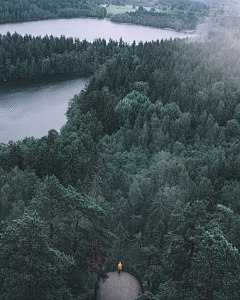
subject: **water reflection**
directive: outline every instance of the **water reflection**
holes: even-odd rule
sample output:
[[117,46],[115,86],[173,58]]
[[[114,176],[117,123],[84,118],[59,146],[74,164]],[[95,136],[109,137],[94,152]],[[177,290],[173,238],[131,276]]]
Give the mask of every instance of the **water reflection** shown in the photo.
[[5,88],[0,90],[0,142],[6,143],[10,140],[16,141],[25,137],[28,136],[40,137],[47,134],[50,129],[55,129],[59,131],[66,121],[65,113],[67,109],[69,101],[72,97],[83,89],[87,81],[87,78],[77,78],[65,81],[57,81],[45,83],[42,82],[33,84],[30,88],[27,84]]
[[78,19],[67,19],[51,20],[37,21],[18,23],[6,24],[0,25],[0,33],[5,35],[8,31],[11,33],[17,32],[22,35],[29,34],[36,36],[45,36],[46,34],[60,37],[61,35],[65,35],[67,37],[76,37],[81,40],[85,39],[88,41],[92,41],[97,38],[103,38],[108,41],[111,38],[118,41],[122,37],[123,41],[130,43],[134,41],[148,41],[175,38],[184,38],[188,36],[192,37],[195,35],[180,32],[176,32],[172,30],[166,30],[155,28],[136,25],[122,24],[113,23],[107,20],[91,19]]

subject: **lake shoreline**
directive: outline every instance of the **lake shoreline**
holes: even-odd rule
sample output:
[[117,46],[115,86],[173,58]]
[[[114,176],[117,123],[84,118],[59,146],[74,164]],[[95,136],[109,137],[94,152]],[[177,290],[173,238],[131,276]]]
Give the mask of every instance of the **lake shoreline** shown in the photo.
[[19,21],[20,20],[16,21],[1,23],[0,21],[0,26],[2,25],[22,23],[26,23],[42,21],[58,20],[62,20],[77,19],[91,19],[102,20],[106,19],[106,17],[104,18],[88,17],[77,17],[79,18],[73,17],[65,18],[59,17],[61,18],[55,18],[39,19],[34,19]]
[[189,29],[178,31],[174,29],[170,28],[165,28],[167,27],[162,28],[148,25],[144,25],[132,23],[118,22],[114,22],[109,19],[104,18],[106,19],[103,19],[108,21],[108,20],[112,23],[115,24],[119,24],[132,25],[144,27],[158,29],[162,30],[171,31],[178,33],[182,33],[195,34],[196,32],[196,30],[191,30]]
[[1,80],[0,83],[0,91],[6,90],[14,86],[14,87],[19,86],[19,87],[26,86],[26,87],[31,86],[42,84],[47,84],[52,83],[77,79],[82,78],[82,79],[86,79],[90,78],[87,76],[83,76],[75,74],[55,74],[53,75],[47,75],[40,77],[29,78],[15,79]]
[[0,35],[6,35],[9,31],[10,35],[15,33],[23,36],[28,35],[34,37],[40,37],[51,36],[60,38],[61,36],[65,36],[67,38],[79,39],[81,41],[85,40],[89,42],[94,42],[94,40],[103,39],[108,43],[109,40],[118,41],[122,39],[126,44],[131,45],[135,40],[135,43],[144,42],[150,42],[158,40],[162,40],[180,38],[194,37],[193,33],[178,32],[178,31],[140,25],[123,23],[117,23],[106,19],[86,18],[73,18],[71,19],[53,19],[49,20],[15,23],[9,23],[0,25]]
[[85,89],[86,84],[88,84],[88,78],[72,78],[67,80],[64,77],[60,82],[59,78],[53,82],[50,77],[50,82],[44,81],[36,81],[31,84],[29,80],[21,80],[17,83],[9,82],[9,86],[4,89],[0,89],[0,110],[1,126],[0,143],[6,144],[10,141],[16,142],[25,138],[28,137],[40,138],[48,134],[49,130],[53,129],[60,132],[61,128],[65,125],[67,120],[66,113],[71,99]]
[[[4,81],[0,80],[0,94],[1,132],[0,143],[6,143],[11,140],[16,141],[31,136],[38,138],[46,135],[49,130],[54,129],[59,131],[66,122],[66,118],[65,114],[68,108],[69,102],[75,94],[79,94],[89,82],[89,77],[84,77],[77,74],[57,74],[51,75],[43,75],[37,78],[16,79]],[[8,23],[8,25],[0,25],[0,34],[5,35],[7,31],[12,34],[17,31],[22,37],[26,34],[33,37],[40,36],[50,36],[70,38],[84,40],[90,43],[97,39],[119,41],[121,37],[124,43],[131,45],[134,40],[136,44],[141,42],[143,43],[179,38],[183,39],[190,35],[185,34],[168,30],[131,24],[131,26],[124,24],[117,24],[104,19],[88,18],[77,18],[72,19],[56,19],[50,20],[15,23]]]
[[111,23],[115,24],[119,24],[132,25],[150,28],[165,30],[169,30],[178,33],[187,33],[192,34],[196,33],[196,30],[187,30],[189,29],[178,31],[172,28],[162,28],[153,26],[149,26],[138,24],[131,23],[115,22],[112,21],[108,18],[107,17],[103,18],[85,17],[81,17],[77,18],[75,17],[71,18],[71,17],[69,18],[59,18],[41,19],[36,19],[21,21],[16,21],[5,23],[0,23],[0,26],[3,25],[17,24],[26,23],[37,22],[46,21],[65,20],[84,19],[100,20],[104,20]]

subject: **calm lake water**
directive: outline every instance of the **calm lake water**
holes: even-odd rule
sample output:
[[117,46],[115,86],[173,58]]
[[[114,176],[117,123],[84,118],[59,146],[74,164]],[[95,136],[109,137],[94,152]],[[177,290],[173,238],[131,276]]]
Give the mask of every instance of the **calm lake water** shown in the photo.
[[[1,83],[0,88],[0,143],[6,143],[11,140],[16,141],[31,136],[38,138],[46,134],[51,129],[59,130],[66,122],[65,113],[67,109],[69,100],[83,89],[88,79],[79,78],[60,80],[56,78],[54,82],[49,82],[49,79],[39,81],[39,80],[26,81],[22,84]],[[135,39],[136,42],[157,40],[173,38],[183,38],[194,35],[184,33],[180,33],[172,31],[134,25],[120,24],[112,23],[106,20],[90,19],[61,19],[57,20],[51,20],[28,22],[8,24],[0,25],[0,33],[5,35],[8,31],[11,33],[17,32],[23,35],[27,33],[36,36],[43,36],[47,34],[55,36],[78,37],[80,40],[85,39],[92,42],[95,38],[104,38],[108,41],[111,38],[118,41],[121,36],[124,42],[132,43]]]
[[65,113],[67,109],[69,100],[83,89],[87,81],[87,78],[77,78],[69,80],[63,80],[61,77],[60,81],[48,82],[37,82],[29,84],[26,82],[17,86],[9,86],[8,88],[0,86],[0,143],[6,143],[10,140],[16,141],[23,138],[33,136],[39,138],[47,134],[50,129],[60,130],[60,129],[66,121]]
[[108,41],[111,38],[118,41],[122,37],[123,41],[131,43],[135,40],[136,42],[157,40],[173,38],[184,38],[188,36],[193,36],[190,34],[182,33],[173,31],[135,25],[121,24],[113,23],[107,20],[93,19],[88,18],[86,19],[69,19],[49,20],[29,22],[6,24],[0,26],[0,33],[5,35],[8,31],[11,33],[17,32],[22,35],[29,34],[36,36],[43,36],[47,34],[60,37],[61,35],[65,35],[67,37],[77,37],[81,40],[85,39],[92,42],[95,38],[103,38]]

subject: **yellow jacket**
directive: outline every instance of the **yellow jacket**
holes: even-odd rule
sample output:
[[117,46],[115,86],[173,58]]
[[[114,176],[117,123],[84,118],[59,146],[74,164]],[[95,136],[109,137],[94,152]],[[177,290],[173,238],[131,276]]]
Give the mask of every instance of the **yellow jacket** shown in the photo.
[[118,265],[118,270],[122,270],[122,266],[121,261]]

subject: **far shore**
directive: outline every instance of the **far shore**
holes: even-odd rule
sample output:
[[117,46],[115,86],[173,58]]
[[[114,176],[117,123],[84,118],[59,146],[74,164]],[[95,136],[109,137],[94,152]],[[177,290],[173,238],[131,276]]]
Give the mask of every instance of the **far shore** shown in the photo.
[[147,26],[139,24],[131,23],[113,22],[110,20],[111,19],[106,17],[104,18],[86,17],[78,17],[80,18],[72,17],[74,18],[68,17],[70,18],[59,18],[41,19],[32,19],[21,21],[16,21],[5,23],[0,23],[0,25],[3,25],[17,23],[33,22],[40,21],[45,21],[67,19],[95,19],[104,20],[117,24],[122,24],[140,26],[154,28],[158,29],[174,31],[175,32],[186,33],[193,34],[197,31],[193,30],[184,30],[178,31],[174,29],[170,28],[163,28],[152,26]]

